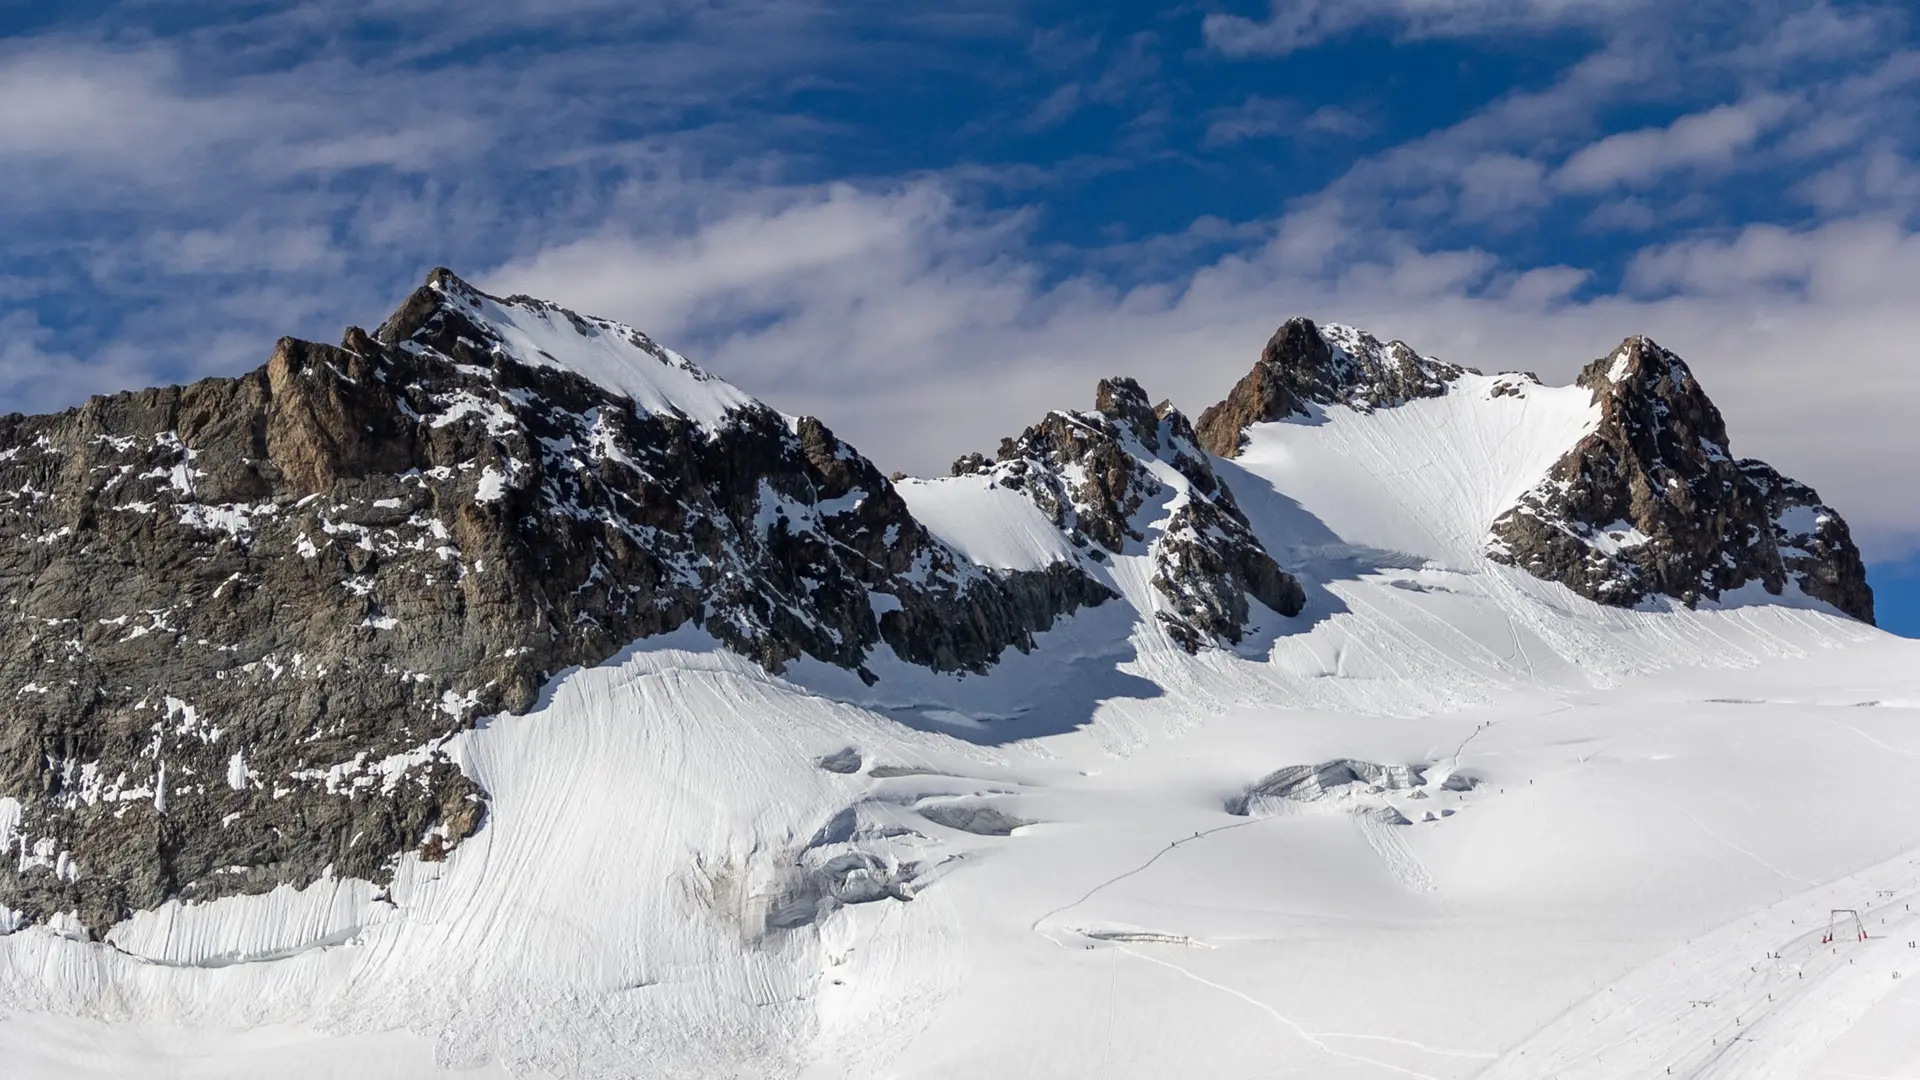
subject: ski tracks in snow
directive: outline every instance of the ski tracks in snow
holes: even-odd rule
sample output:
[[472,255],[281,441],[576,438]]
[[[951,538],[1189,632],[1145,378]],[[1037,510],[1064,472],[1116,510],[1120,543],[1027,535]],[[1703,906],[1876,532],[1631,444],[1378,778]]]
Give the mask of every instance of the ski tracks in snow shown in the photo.
[[1056,917],[1082,905],[1104,890],[1144,872],[1183,845],[1199,841],[1218,833],[1251,826],[1270,819],[1255,817],[1206,830],[1171,842],[1166,847],[1158,849],[1151,857],[1130,869],[1099,882],[1073,901],[1044,913],[1030,924],[1030,929],[1058,947],[1065,948],[1064,944],[1042,927]]
[[1387,871],[1405,888],[1416,893],[1432,892],[1438,887],[1424,865],[1408,844],[1402,833],[1409,825],[1382,820],[1372,812],[1362,811],[1354,813],[1353,817],[1366,841],[1383,863]]
[[1492,1057],[1484,1054],[1430,1047],[1410,1040],[1362,1034],[1329,1032],[1312,1032],[1264,1002],[1230,986],[1205,978],[1178,964],[1118,944],[1119,951],[1145,962],[1170,969],[1190,980],[1238,999],[1268,1015],[1295,1036],[1309,1044],[1316,1051],[1350,1063],[1373,1067],[1393,1074],[1425,1080],[1445,1080],[1439,1077],[1407,1067],[1337,1049],[1325,1040],[1332,1039],[1368,1040],[1393,1044],[1438,1056],[1468,1058]]
[[[1910,908],[1920,897],[1920,853],[1911,852],[1851,876],[1804,891],[1705,934],[1645,964],[1577,1004],[1493,1063],[1476,1080],[1622,1080],[1671,1076],[1702,1080],[1753,1080],[1801,1077],[1802,1068],[1907,976],[1920,974],[1920,954],[1906,945],[1920,936],[1920,915]],[[1870,940],[1823,942],[1831,909],[1858,908]]]
[[[1389,1074],[1425,1080],[1449,1080],[1417,1069],[1339,1049],[1328,1040],[1382,1043],[1442,1058],[1492,1060],[1496,1054],[1436,1047],[1403,1038],[1365,1033],[1312,1031],[1259,999],[1233,987],[1205,977],[1180,964],[1149,954],[1117,939],[1104,939],[1109,947],[1140,961],[1172,970],[1184,978],[1237,999],[1262,1012],[1318,1052],[1351,1064],[1371,1067]],[[1409,889],[1429,892],[1436,886],[1420,862],[1396,831],[1404,826],[1390,825],[1363,812],[1352,815],[1368,842],[1387,864],[1387,869]],[[1139,865],[1101,881],[1074,900],[1037,917],[1029,928],[1061,950],[1069,947],[1049,930],[1050,921],[1084,904],[1108,888],[1144,872],[1179,848],[1219,833],[1262,823],[1273,818],[1256,818],[1213,828],[1169,843]],[[1103,1059],[1100,1075],[1106,1075]],[[1258,1075],[1271,1075],[1273,1069]]]

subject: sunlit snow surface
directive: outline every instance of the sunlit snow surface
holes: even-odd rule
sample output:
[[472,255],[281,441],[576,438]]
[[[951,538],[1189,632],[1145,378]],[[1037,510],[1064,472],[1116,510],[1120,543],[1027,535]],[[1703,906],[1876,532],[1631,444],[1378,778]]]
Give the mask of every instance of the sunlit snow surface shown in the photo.
[[502,348],[513,359],[530,367],[563,369],[581,375],[605,389],[631,398],[640,410],[656,413],[678,412],[710,429],[718,426],[729,409],[753,403],[752,397],[622,323],[580,315],[524,296],[499,299],[436,279],[429,286],[500,336]]
[[[1149,566],[1124,557],[1097,568],[1126,599],[1083,612],[986,677],[943,677],[877,657],[877,686],[811,663],[776,678],[687,631],[563,678],[529,715],[495,719],[457,741],[458,758],[494,797],[488,825],[444,864],[409,864],[389,894],[349,881],[140,915],[98,947],[32,928],[0,938],[0,1071],[8,1078],[512,1075],[660,1077],[1609,1077],[1846,1077],[1914,1074],[1920,916],[1920,648],[1832,614],[1756,593],[1704,611],[1604,609],[1480,557],[1486,525],[1591,423],[1585,392],[1532,387],[1499,396],[1470,376],[1449,396],[1362,416],[1346,410],[1255,430],[1246,455],[1220,468],[1263,539],[1308,585],[1309,609],[1294,621],[1271,615],[1246,647],[1188,657],[1154,628]],[[1066,553],[1025,502],[970,478],[902,487],[928,527],[982,562],[1032,568]],[[1277,769],[1340,759],[1421,767],[1421,785],[1370,792],[1353,786],[1252,817],[1229,814],[1228,802]],[[851,852],[914,881],[912,897],[828,907],[816,923],[791,917],[802,870]],[[1834,907],[1861,909],[1871,939],[1820,941]],[[1028,825],[962,832],[984,808]]]

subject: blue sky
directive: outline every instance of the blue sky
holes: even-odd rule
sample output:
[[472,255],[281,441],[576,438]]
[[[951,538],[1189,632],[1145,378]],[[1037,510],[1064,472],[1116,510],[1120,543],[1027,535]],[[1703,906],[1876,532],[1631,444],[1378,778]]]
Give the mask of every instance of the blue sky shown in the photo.
[[1178,6],[748,0],[701,2],[325,0],[295,6],[222,0],[0,3],[0,408],[57,408],[103,390],[252,368],[283,333],[332,340],[347,323],[373,324],[432,266],[445,263],[492,290],[532,292],[641,326],[779,407],[818,414],[883,464],[922,472],[1016,430],[1047,407],[1085,403],[1098,376],[1124,372],[1193,411],[1222,395],[1277,323],[1294,313],[1357,323],[1453,361],[1562,379],[1629,333],[1647,332],[1687,357],[1728,416],[1735,448],[1811,483],[1847,515],[1872,562],[1887,624],[1920,633],[1920,304],[1920,20],[1909,4],[1615,0],[1227,0]]

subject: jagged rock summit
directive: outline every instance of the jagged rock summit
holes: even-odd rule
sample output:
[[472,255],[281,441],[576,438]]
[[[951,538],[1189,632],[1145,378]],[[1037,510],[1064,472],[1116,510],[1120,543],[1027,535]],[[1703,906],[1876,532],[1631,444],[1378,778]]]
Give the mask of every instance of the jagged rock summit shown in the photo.
[[1790,585],[1864,622],[1873,622],[1873,599],[1861,558],[1844,520],[1809,487],[1783,476],[1765,462],[1731,457],[1724,420],[1681,358],[1644,337],[1633,337],[1583,370],[1576,385],[1591,390],[1598,417],[1594,428],[1554,466],[1547,478],[1493,524],[1489,555],[1604,603],[1630,605],[1660,594],[1691,605],[1755,583],[1774,596]]
[[1445,393],[1449,383],[1468,370],[1420,355],[1399,340],[1384,344],[1365,331],[1332,323],[1322,328],[1309,319],[1296,317],[1283,324],[1268,342],[1253,369],[1232,389],[1227,398],[1203,411],[1195,427],[1199,444],[1210,453],[1227,458],[1238,456],[1248,425],[1310,415],[1310,406],[1344,405],[1364,412]]
[[1152,583],[1167,605],[1155,615],[1177,642],[1191,653],[1217,641],[1240,643],[1252,617],[1248,597],[1287,617],[1300,613],[1306,599],[1299,581],[1280,568],[1250,529],[1228,486],[1216,475],[1187,418],[1165,400],[1155,407],[1135,380],[1121,378],[1100,381],[1092,412],[1055,411],[1016,438],[1004,439],[993,462],[976,453],[958,460],[951,470],[954,476],[985,475],[998,485],[1024,492],[1050,520],[1096,559],[1144,551],[1153,557]]
[[[1539,482],[1491,523],[1485,554],[1605,604],[1628,607],[1661,595],[1691,606],[1751,585],[1777,597],[1790,586],[1859,620],[1873,622],[1873,601],[1861,558],[1844,520],[1812,490],[1759,461],[1732,458],[1722,417],[1681,358],[1643,337],[1633,337],[1583,370],[1575,385],[1592,393],[1592,413],[1586,430]],[[1218,457],[1238,457],[1253,425],[1309,418],[1315,409],[1347,408],[1364,413],[1454,393],[1462,377],[1479,371],[1426,357],[1399,341],[1384,344],[1366,331],[1295,318],[1280,326],[1253,369],[1222,402],[1204,411],[1196,427],[1199,444]],[[1497,398],[1539,382],[1532,374],[1512,373],[1495,378],[1487,392]]]

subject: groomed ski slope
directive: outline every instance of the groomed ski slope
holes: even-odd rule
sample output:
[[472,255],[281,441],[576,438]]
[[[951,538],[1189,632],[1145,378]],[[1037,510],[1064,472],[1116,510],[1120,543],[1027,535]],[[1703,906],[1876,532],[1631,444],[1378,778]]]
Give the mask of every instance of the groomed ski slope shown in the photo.
[[[567,674],[532,713],[494,719],[456,741],[458,759],[494,796],[489,824],[444,864],[409,864],[387,897],[352,882],[149,914],[116,929],[109,949],[32,928],[0,939],[0,1055],[10,1077],[472,1076],[849,1077],[1647,1077],[1846,1077],[1908,1075],[1920,1061],[1909,1023],[1920,933],[1920,787],[1905,779],[1920,750],[1920,647],[1799,602],[1737,597],[1715,610],[1612,611],[1478,557],[1485,525],[1591,422],[1584,391],[1526,386],[1494,396],[1495,380],[1469,377],[1450,395],[1364,416],[1344,410],[1254,430],[1246,454],[1219,467],[1265,542],[1309,587],[1307,613],[1268,620],[1242,648],[1188,657],[1155,627],[1145,555],[1102,569],[1126,600],[1082,613],[985,677],[947,678],[877,657],[878,685],[807,663],[776,679],[692,631],[644,642],[599,668]],[[901,485],[917,516],[962,551],[997,566],[1036,567],[1062,554],[1059,537],[1006,493],[969,479]],[[1274,769],[1341,758],[1425,767],[1419,787],[1329,798],[1270,816],[1234,817],[1225,804]],[[915,896],[849,904],[807,923],[806,873],[855,855]],[[1829,907],[1861,908],[1873,939],[1821,945]],[[985,808],[1030,825],[980,831]],[[854,748],[857,772],[815,765]]]

